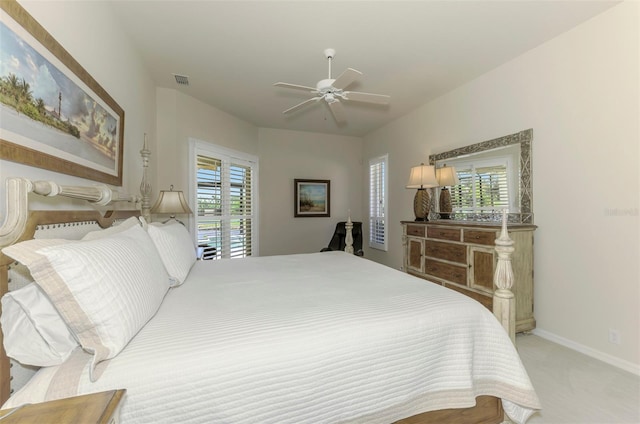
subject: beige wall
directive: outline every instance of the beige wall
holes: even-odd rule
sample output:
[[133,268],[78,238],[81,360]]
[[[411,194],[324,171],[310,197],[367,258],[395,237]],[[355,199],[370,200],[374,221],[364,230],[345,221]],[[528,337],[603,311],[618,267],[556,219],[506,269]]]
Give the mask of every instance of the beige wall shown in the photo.
[[163,88],[157,88],[157,102],[156,106],[158,127],[158,150],[154,152],[158,167],[158,183],[156,191],[166,189],[173,185],[174,189],[188,191],[188,160],[189,138],[193,138],[251,154],[256,155],[258,150],[258,128],[240,119],[176,90]]
[[[272,129],[260,129],[259,134],[260,180],[260,252],[261,256],[282,254],[316,252],[328,245],[337,222],[346,220],[350,209],[353,222],[364,220],[362,207],[363,191],[362,138]],[[294,218],[294,182],[295,178],[308,179],[323,179],[331,181],[331,216],[318,218]]]
[[[137,54],[121,30],[109,4],[104,2],[77,2],[69,3],[28,1],[20,3],[87,71],[115,100],[125,111],[123,188],[130,193],[138,193],[142,174],[141,167],[142,162],[139,153],[146,132],[149,136],[150,146],[155,152],[155,87]],[[86,180],[0,160],[0,182],[10,176],[23,176],[34,179],[51,179],[64,184],[95,184]],[[40,199],[35,202],[35,208],[44,208],[55,207],[55,199]],[[0,189],[0,210],[4,210],[4,184]],[[154,168],[149,174],[154,184]],[[96,54],[96,43],[99,43],[100,54]],[[91,34],[91,37],[79,36],[79,34]]]
[[[411,166],[428,159],[428,155],[533,127],[533,182],[535,223],[539,226],[535,238],[535,313],[540,334],[635,372],[640,373],[640,340],[639,209],[639,55],[638,2],[625,2],[539,47],[432,102],[366,137],[364,160],[389,151],[390,171],[390,250],[387,254],[376,253],[367,255],[398,269],[402,264],[400,219],[412,219],[412,190],[403,189]],[[622,344],[616,345],[608,342],[608,329],[620,330]]]
[[[208,142],[259,157],[259,215],[260,255],[267,255],[310,252],[318,251],[327,244],[333,232],[336,222],[347,219],[347,211],[351,208],[353,220],[362,219],[362,138],[347,137],[272,129],[260,129],[246,122],[173,89],[157,88],[158,148],[153,157],[158,169],[156,192],[173,184],[175,189],[188,190],[188,142],[190,138]],[[330,179],[332,184],[331,201],[332,216],[328,218],[293,218],[293,178]]]

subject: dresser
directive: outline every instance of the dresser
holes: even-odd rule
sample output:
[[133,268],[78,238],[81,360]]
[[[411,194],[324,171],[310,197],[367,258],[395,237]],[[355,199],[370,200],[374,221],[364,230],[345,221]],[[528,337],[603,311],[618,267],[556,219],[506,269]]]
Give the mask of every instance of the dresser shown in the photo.
[[[425,222],[402,221],[403,229],[404,271],[413,275],[460,292],[480,302],[491,310],[494,290],[493,278],[497,257],[494,247],[495,239],[499,237],[501,226],[497,223],[469,222],[438,220]],[[515,242],[512,263],[515,278],[513,287],[516,303],[516,332],[530,331],[535,328],[533,293],[533,248],[535,225],[527,224],[508,224],[509,237]]]

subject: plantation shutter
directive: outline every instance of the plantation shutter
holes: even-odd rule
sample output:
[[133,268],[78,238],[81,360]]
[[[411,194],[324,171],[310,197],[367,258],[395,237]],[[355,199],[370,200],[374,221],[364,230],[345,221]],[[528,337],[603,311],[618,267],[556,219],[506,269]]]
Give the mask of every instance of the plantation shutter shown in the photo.
[[223,223],[222,216],[223,212],[222,179],[222,162],[220,159],[199,155],[197,157],[197,222],[196,226],[198,237],[198,246],[204,249],[204,259],[218,259],[222,257],[223,231]]
[[204,249],[204,259],[237,258],[251,256],[254,236],[253,228],[258,219],[254,215],[254,163],[247,161],[223,155],[211,156],[207,154],[200,153],[196,155],[197,203],[197,209],[196,228],[199,248]]
[[387,218],[386,214],[387,206],[387,180],[386,171],[388,158],[385,154],[385,156],[370,160],[369,172],[370,176],[369,211],[369,246],[376,249],[387,250],[387,235],[386,231],[387,225]]
[[251,256],[252,246],[252,182],[252,170],[250,166],[230,163],[230,189],[228,198],[230,203],[229,208],[230,233],[229,237],[230,241],[230,258]]
[[452,210],[462,212],[489,213],[502,208],[509,208],[509,191],[506,164],[480,165],[469,164],[468,166],[460,167],[456,167],[459,181],[457,185],[451,187]]

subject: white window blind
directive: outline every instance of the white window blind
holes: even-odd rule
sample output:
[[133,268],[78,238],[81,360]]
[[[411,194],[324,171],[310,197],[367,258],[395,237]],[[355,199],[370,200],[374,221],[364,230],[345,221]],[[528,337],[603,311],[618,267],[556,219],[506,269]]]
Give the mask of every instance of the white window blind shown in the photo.
[[369,167],[369,186],[370,190],[369,197],[369,246],[372,248],[387,251],[387,197],[387,174],[388,154],[380,157],[370,160]]
[[452,186],[450,191],[453,210],[457,212],[482,213],[491,213],[497,210],[510,207],[511,193],[508,177],[508,163],[504,162],[494,163],[462,163],[450,164],[455,166],[459,181],[458,185]]
[[204,250],[203,259],[240,258],[254,255],[257,235],[256,228],[258,220],[255,211],[257,189],[256,188],[257,162],[231,156],[223,151],[209,150],[198,144],[195,150],[196,209],[197,209],[195,230],[197,235],[198,246]]

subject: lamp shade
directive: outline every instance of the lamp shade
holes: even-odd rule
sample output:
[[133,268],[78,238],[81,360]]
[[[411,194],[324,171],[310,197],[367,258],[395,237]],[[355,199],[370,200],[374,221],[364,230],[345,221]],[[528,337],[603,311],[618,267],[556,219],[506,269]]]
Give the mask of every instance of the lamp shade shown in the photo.
[[408,184],[407,184],[406,188],[412,188],[416,189],[437,187],[439,185],[435,173],[435,166],[421,164],[421,165],[413,167],[412,166]]
[[455,185],[459,183],[459,180],[455,168],[444,165],[443,167],[436,169],[436,177],[439,184],[438,185],[442,187],[451,186]]
[[164,190],[160,191],[159,197],[154,205],[151,209],[151,213],[158,214],[168,214],[174,216],[178,214],[191,214],[192,212],[187,203],[182,191],[173,191],[173,187],[172,185],[169,191]]

